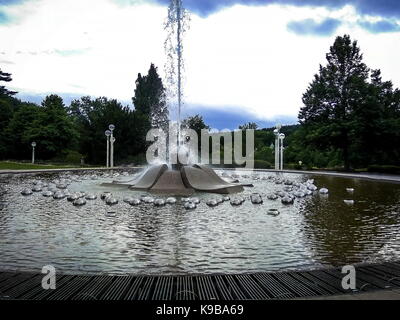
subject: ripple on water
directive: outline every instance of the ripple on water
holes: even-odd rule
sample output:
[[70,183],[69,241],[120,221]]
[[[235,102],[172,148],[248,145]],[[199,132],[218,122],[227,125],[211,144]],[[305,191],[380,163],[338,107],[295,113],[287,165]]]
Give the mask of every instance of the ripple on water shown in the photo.
[[[255,179],[245,178],[254,184],[254,188],[247,189],[240,195],[233,195],[227,200],[212,208],[207,205],[209,198],[224,199],[204,194],[196,194],[197,209],[186,211],[180,200],[157,196],[160,203],[168,202],[166,206],[155,207],[151,201],[133,206],[122,200],[127,198],[138,199],[143,195],[155,199],[151,195],[118,188],[112,190],[112,197],[119,200],[118,204],[109,207],[100,196],[109,191],[100,184],[111,179],[98,174],[93,180],[93,172],[82,177],[63,174],[29,177],[17,176],[0,182],[0,236],[1,242],[0,269],[30,269],[41,268],[44,262],[53,264],[61,270],[93,272],[102,271],[110,273],[229,273],[259,271],[292,270],[350,262],[375,261],[390,259],[400,256],[400,186],[369,181],[355,181],[338,178],[285,174],[277,180],[261,173]],[[82,207],[76,207],[65,198],[57,200],[34,193],[28,197],[21,196],[21,190],[34,188],[33,180],[41,180],[43,190],[52,187],[52,181],[67,183],[70,194],[82,192],[95,196]],[[283,182],[289,179],[292,183],[293,191],[309,179],[315,179],[314,183],[318,188],[325,187],[329,190],[329,197],[322,197],[317,193],[307,197],[295,199],[294,204],[287,206],[268,197],[289,188]],[[250,201],[251,194],[261,194],[264,203],[256,206]],[[345,188],[354,188],[351,198],[356,202],[352,207],[342,202],[350,196]],[[241,206],[232,207],[230,201],[237,198],[245,199]],[[267,213],[272,209],[280,211],[279,216],[272,216]],[[238,172],[239,177],[247,174]]]

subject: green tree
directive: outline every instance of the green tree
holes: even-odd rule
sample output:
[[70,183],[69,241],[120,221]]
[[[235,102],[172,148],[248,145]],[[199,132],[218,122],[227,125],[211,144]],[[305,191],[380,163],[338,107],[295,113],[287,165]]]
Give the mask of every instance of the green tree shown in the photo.
[[37,144],[38,155],[40,154],[43,159],[48,159],[54,157],[67,149],[73,148],[77,141],[77,133],[73,124],[72,119],[68,116],[67,109],[64,104],[62,98],[57,95],[49,95],[43,100],[42,105],[39,109],[38,117],[34,120],[31,126],[24,133],[24,141],[36,141],[38,145]]
[[86,156],[88,162],[100,164],[105,162],[106,156],[106,138],[104,133],[108,128],[110,124],[114,124],[116,128],[114,134],[116,138],[115,149],[115,159],[116,163],[145,152],[147,127],[146,122],[148,118],[144,116],[142,112],[133,110],[126,106],[122,106],[117,100],[110,100],[104,97],[98,98],[93,100],[89,97],[82,97],[81,99],[72,101],[70,108],[70,112],[80,136],[79,151]]
[[245,124],[240,126],[239,127],[240,130],[256,130],[260,127],[254,122],[249,122]]
[[205,124],[203,117],[198,114],[196,115],[187,117],[187,118],[182,121],[182,126],[193,130],[196,131],[197,134],[200,139],[201,136],[201,130],[204,129],[208,129],[209,131],[210,127],[209,126]]
[[135,110],[141,113],[148,118],[147,124],[150,129],[150,127],[166,129],[168,125],[169,114],[166,102],[166,91],[161,79],[155,66],[151,64],[148,74],[143,77],[139,72],[136,82],[135,94],[132,100],[135,107]]
[[[16,94],[18,92],[11,91],[5,88],[5,86],[1,86],[0,84],[0,97],[3,96],[11,96]],[[12,80],[11,75],[12,74],[8,73],[3,72],[0,68],[0,81],[7,82],[13,81]]]
[[300,123],[306,126],[307,130],[307,141],[312,144],[318,149],[323,150],[327,150],[333,147],[341,151],[345,169],[350,169],[350,157],[349,153],[351,145],[351,140],[354,136],[354,111],[366,105],[366,96],[368,89],[369,68],[362,61],[363,57],[357,44],[357,41],[351,41],[350,36],[345,35],[342,37],[338,36],[326,57],[328,62],[326,66],[320,66],[319,74],[315,75],[314,79],[303,96],[303,101],[304,105],[299,114]]
[[[8,152],[13,148],[8,148],[13,144],[9,142],[13,138],[7,135],[4,129],[6,128],[14,113],[18,108],[21,102],[18,100],[12,97],[16,92],[8,90],[4,85],[0,85],[0,140],[0,159],[6,159]],[[3,82],[8,82],[12,81],[11,74],[3,72],[0,68],[0,84]]]
[[24,159],[29,159],[31,150],[31,137],[29,134],[33,128],[34,123],[39,119],[40,115],[40,108],[38,105],[31,103],[22,103],[17,110],[13,113],[12,117],[4,130],[6,139],[6,144],[8,147],[7,154],[7,158]]

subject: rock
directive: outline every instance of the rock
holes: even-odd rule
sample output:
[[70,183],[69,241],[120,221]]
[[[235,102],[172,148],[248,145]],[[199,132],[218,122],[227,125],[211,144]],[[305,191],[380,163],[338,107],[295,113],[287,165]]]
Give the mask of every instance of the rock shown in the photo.
[[172,197],[168,197],[170,198],[167,198],[166,202],[168,203],[166,204],[175,204],[177,202],[176,198]]
[[287,195],[286,194],[286,193],[282,191],[277,191],[275,194],[280,197],[282,198]]
[[31,191],[36,192],[42,192],[42,186],[41,185],[37,185],[31,189],[33,190]]
[[252,194],[250,197],[252,204],[257,204],[255,205],[262,204],[263,202],[263,201],[260,195],[258,194]]
[[269,209],[267,212],[268,215],[277,216],[280,214],[280,213],[278,209]]
[[198,204],[200,203],[200,199],[198,198],[190,198],[190,200],[189,201],[197,205]]
[[212,200],[209,200],[206,202],[207,206],[212,207],[217,207],[219,203],[218,202],[218,201],[214,199],[210,199]]
[[308,190],[312,191],[316,191],[318,188],[313,184],[308,184],[307,186]]
[[240,199],[234,199],[230,201],[230,204],[233,206],[239,206],[243,204],[243,201]]
[[128,203],[132,206],[137,206],[141,204],[141,200],[137,199],[134,199]]
[[142,200],[144,203],[149,204],[153,204],[154,202],[154,198],[150,197],[143,197]]
[[61,191],[57,191],[57,192],[53,194],[53,199],[60,200],[60,199],[64,199],[66,197],[64,193]]
[[285,204],[292,204],[294,203],[294,199],[288,196],[284,196],[281,200],[282,203]]
[[350,193],[353,193],[354,192],[354,188],[346,188],[346,191]]
[[86,200],[82,198],[78,198],[80,199],[76,199],[73,203],[74,206],[82,206],[86,204]]
[[108,197],[112,195],[111,194],[110,192],[105,192],[103,193],[102,193],[100,198],[103,200],[104,200]]
[[296,191],[295,193],[294,191],[294,196],[298,198],[302,198],[305,197],[306,194],[304,192],[300,191]]
[[93,194],[90,194],[86,195],[85,199],[91,201],[98,199],[97,198],[97,196]]
[[73,202],[78,199],[80,198],[78,194],[74,193],[75,194],[72,194],[69,196],[67,198],[68,201]]
[[192,210],[197,208],[196,204],[191,202],[185,202],[184,204],[184,208],[187,210]]
[[344,200],[344,203],[348,205],[354,205],[355,201],[353,200]]
[[166,205],[166,204],[165,200],[161,199],[157,199],[154,201],[154,205],[158,207],[161,207]]
[[59,189],[63,190],[67,189],[67,185],[65,184],[58,184],[56,187]]
[[128,204],[135,199],[132,197],[127,197],[123,199],[123,203],[124,202]]
[[271,194],[266,197],[270,200],[274,200],[278,199],[278,196],[274,194]]
[[53,192],[51,191],[45,191],[41,194],[45,197],[52,197],[53,196]]
[[118,204],[118,200],[117,199],[112,197],[108,197],[107,199],[106,197],[106,204],[109,205],[114,205]]
[[319,191],[320,194],[328,194],[329,192],[330,191],[326,188],[321,188]]
[[22,195],[27,196],[34,194],[33,193],[33,191],[29,189],[24,189],[21,193]]
[[230,201],[230,197],[229,196],[225,196],[223,199],[224,202]]

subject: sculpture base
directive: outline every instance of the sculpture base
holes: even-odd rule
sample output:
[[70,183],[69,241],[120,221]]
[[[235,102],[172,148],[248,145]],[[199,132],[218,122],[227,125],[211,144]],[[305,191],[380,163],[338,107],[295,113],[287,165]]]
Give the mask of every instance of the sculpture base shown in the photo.
[[201,165],[185,166],[173,167],[171,170],[166,164],[149,167],[138,179],[127,181],[114,181],[109,184],[102,184],[108,186],[126,186],[133,190],[144,190],[150,192],[181,196],[192,195],[195,191],[222,194],[229,194],[243,191],[243,185],[236,183],[231,183],[221,179],[211,168]]

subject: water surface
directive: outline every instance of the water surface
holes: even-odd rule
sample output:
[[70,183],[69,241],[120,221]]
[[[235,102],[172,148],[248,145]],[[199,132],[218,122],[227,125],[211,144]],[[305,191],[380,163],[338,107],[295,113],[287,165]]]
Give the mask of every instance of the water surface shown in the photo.
[[[322,196],[317,192],[310,196],[295,200],[294,205],[283,205],[280,200],[266,200],[266,195],[283,189],[284,185],[266,179],[272,173],[258,173],[253,177],[250,173],[238,172],[240,181],[253,183],[255,188],[246,188],[242,195],[247,200],[241,207],[232,207],[228,201],[215,208],[208,207],[205,202],[217,195],[197,194],[201,201],[196,210],[186,211],[178,199],[178,204],[157,208],[150,204],[143,204],[138,207],[132,207],[121,200],[127,196],[139,197],[147,193],[117,188],[102,187],[101,182],[109,182],[110,178],[99,175],[99,179],[93,180],[90,174],[85,174],[68,186],[68,190],[92,192],[98,195],[105,191],[111,191],[120,201],[117,205],[109,207],[99,198],[78,209],[65,199],[44,198],[40,192],[24,197],[20,193],[24,188],[33,186],[33,181],[39,179],[47,183],[55,179],[70,178],[69,174],[53,174],[41,176],[18,176],[0,177],[0,268],[10,270],[39,270],[45,265],[54,265],[61,272],[89,272],[155,274],[235,273],[306,269],[325,266],[399,259],[400,255],[400,185],[380,182],[324,176],[286,174],[282,176],[296,182],[303,182],[314,177],[316,186],[329,188],[329,196]],[[250,194],[259,192],[264,199],[263,205],[253,205],[250,200]],[[280,216],[271,216],[266,213],[271,207],[280,210]],[[354,206],[345,205],[344,199],[355,200]],[[354,194],[347,192],[345,188],[355,188]]]

